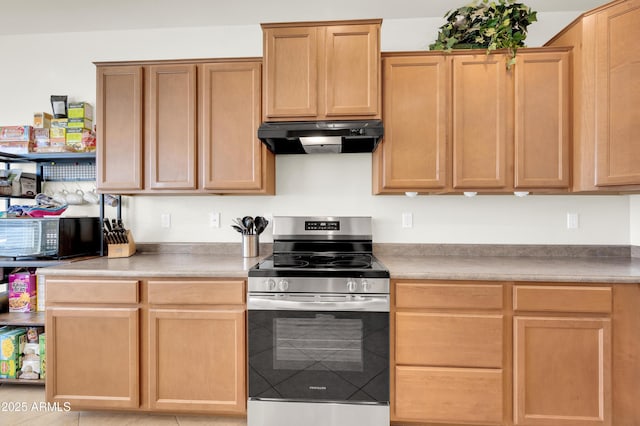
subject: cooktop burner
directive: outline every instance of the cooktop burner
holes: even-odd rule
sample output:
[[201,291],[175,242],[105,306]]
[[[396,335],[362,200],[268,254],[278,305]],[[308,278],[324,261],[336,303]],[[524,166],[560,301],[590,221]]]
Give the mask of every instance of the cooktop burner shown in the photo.
[[307,254],[273,254],[273,263],[276,268],[310,268],[359,269],[371,268],[372,256],[367,254],[345,254],[329,255]]
[[389,277],[388,270],[371,254],[337,254],[333,255],[303,254],[296,253],[294,254],[275,254],[266,258],[250,270],[249,276],[275,276],[279,277],[296,276],[371,277],[377,277],[384,278]]

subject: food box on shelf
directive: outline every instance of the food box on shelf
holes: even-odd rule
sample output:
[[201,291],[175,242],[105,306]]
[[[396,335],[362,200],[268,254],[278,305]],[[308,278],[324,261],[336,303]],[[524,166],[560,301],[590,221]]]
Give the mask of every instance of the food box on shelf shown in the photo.
[[35,146],[38,147],[42,147],[51,145],[50,144],[50,130],[47,126],[47,128],[35,128],[34,131]]
[[17,328],[2,333],[0,336],[0,378],[17,378],[17,373],[20,369],[22,365],[22,355],[26,341],[26,330],[23,328]]
[[66,127],[52,127],[50,130],[50,146],[58,146],[66,144],[66,134],[67,130]]
[[66,143],[73,148],[74,151],[84,152],[89,151],[95,151],[96,142],[95,133],[90,130],[86,129],[78,128],[68,128],[66,136]]
[[40,128],[47,128],[51,127],[51,121],[54,117],[50,114],[45,112],[35,112],[34,115],[33,123],[33,127],[37,129]]
[[93,111],[92,107],[89,103],[85,102],[76,102],[74,103],[68,103],[67,116],[70,118],[84,118],[89,120],[93,120]]
[[0,129],[0,141],[20,142],[24,142],[33,141],[34,137],[33,130],[33,126],[2,126]]
[[[26,343],[24,346],[21,370],[18,374],[17,377],[21,379],[36,380],[40,378],[40,366],[41,368],[40,358],[39,343]],[[27,330],[27,335],[30,333]]]
[[46,333],[44,333],[39,335],[39,348],[40,370],[40,379],[44,379],[46,375]]
[[[27,332],[27,344],[34,344],[38,345],[39,341],[39,335],[44,333],[44,327],[36,326],[30,326],[26,328]],[[34,352],[38,354],[38,351]]]
[[66,128],[68,125],[68,118],[55,118],[51,120],[51,127],[54,128]]
[[87,129],[91,129],[92,125],[92,121],[90,119],[80,118],[70,118],[68,119],[67,128],[69,129],[74,128]]
[[26,154],[35,150],[35,146],[34,141],[6,141],[0,140],[0,152],[3,152],[13,154]]
[[23,172],[20,177],[21,196],[30,197],[34,197],[37,193],[37,181],[36,175],[32,173],[25,173]]
[[17,272],[9,275],[9,312],[30,312],[36,310],[36,275],[28,272]]

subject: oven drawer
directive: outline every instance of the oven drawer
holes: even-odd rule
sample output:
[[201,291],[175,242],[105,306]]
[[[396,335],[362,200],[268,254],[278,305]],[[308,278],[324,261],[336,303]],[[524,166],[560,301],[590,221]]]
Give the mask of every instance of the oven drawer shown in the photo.
[[479,282],[471,284],[461,283],[402,282],[396,282],[396,307],[401,308],[440,309],[465,309],[492,310],[503,309],[503,286],[500,284]]
[[138,303],[138,280],[91,280],[93,279],[82,280],[58,279],[46,278],[46,300],[47,304],[54,303],[98,303],[102,304],[115,303]]
[[394,400],[395,418],[405,420],[413,420],[425,422],[439,422],[454,423],[467,422],[487,424],[502,424],[503,408],[503,370],[490,369],[415,367],[399,366],[395,370],[395,395]]
[[179,280],[150,280],[148,283],[148,299],[150,304],[187,304],[212,305],[243,304],[245,291],[243,280],[231,281],[201,281]]
[[395,333],[396,363],[408,365],[450,366],[465,367],[486,367],[501,368],[503,364],[503,315],[443,314],[412,312],[398,312],[396,314]]
[[589,313],[610,313],[612,309],[612,293],[611,288],[607,287],[587,286],[568,286],[556,285],[550,286],[528,285],[515,285],[513,293],[513,310],[518,311],[564,312]]

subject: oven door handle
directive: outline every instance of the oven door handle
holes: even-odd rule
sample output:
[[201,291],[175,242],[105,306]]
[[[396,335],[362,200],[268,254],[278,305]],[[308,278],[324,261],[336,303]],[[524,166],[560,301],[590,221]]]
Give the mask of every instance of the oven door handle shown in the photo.
[[285,299],[276,299],[272,297],[249,295],[247,301],[247,306],[248,310],[284,310],[307,311],[358,311],[381,312],[389,312],[390,301],[388,295],[375,295],[364,296],[360,299],[356,300],[334,301],[308,301]]

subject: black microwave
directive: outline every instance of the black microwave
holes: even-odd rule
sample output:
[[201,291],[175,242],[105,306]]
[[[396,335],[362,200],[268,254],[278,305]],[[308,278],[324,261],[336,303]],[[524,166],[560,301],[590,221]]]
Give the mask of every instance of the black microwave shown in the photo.
[[58,259],[86,255],[94,255],[100,252],[101,236],[101,229],[99,217],[49,217],[39,218],[0,218],[0,256],[15,258],[45,258]]

